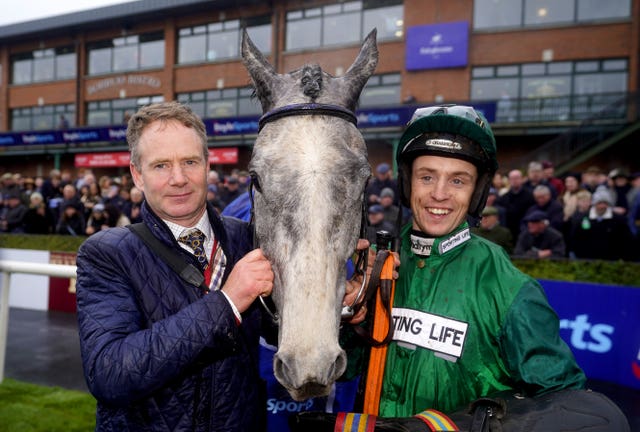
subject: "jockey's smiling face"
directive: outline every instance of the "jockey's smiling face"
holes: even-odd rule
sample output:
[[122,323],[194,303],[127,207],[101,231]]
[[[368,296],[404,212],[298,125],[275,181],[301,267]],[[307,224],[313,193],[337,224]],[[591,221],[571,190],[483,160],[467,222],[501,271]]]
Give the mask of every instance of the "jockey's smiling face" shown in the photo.
[[426,155],[417,157],[413,162],[412,168],[410,201],[413,214],[413,228],[434,237],[442,236],[450,233],[465,220],[477,179],[477,170],[474,165],[464,160],[444,157]]
[[131,170],[136,186],[143,191],[148,204],[159,217],[186,227],[195,225],[206,209],[206,202],[208,163],[204,158],[202,151],[202,142],[194,130],[176,121],[161,122],[155,121],[146,127],[141,136],[139,144],[140,162],[140,171],[132,165]]

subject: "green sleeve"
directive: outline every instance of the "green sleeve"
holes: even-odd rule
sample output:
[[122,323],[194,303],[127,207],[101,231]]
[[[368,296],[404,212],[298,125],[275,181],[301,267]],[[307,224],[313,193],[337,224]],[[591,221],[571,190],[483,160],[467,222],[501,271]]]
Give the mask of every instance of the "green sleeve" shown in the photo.
[[586,378],[569,348],[559,335],[559,323],[557,315],[551,307],[541,286],[533,280],[529,280],[519,291],[509,309],[501,329],[499,339],[501,354],[518,390],[528,395],[535,395],[566,388],[584,388]]

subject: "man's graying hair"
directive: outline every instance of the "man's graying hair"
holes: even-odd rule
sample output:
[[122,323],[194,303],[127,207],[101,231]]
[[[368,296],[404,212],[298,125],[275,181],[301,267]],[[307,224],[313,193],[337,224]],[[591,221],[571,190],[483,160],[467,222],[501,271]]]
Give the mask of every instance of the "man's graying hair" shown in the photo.
[[207,142],[206,128],[200,117],[192,111],[190,107],[175,101],[150,104],[140,108],[130,119],[128,123],[126,136],[131,156],[131,163],[140,171],[140,155],[138,149],[139,140],[145,128],[155,121],[159,121],[165,124],[171,121],[176,121],[189,128],[194,130],[202,142],[203,157],[207,162],[209,156]]

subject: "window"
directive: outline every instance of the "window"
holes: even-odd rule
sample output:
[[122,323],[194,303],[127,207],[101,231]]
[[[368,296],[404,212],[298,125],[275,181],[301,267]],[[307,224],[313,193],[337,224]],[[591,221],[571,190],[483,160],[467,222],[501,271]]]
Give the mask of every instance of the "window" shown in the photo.
[[587,118],[616,102],[627,92],[628,72],[628,62],[625,58],[571,62],[530,63],[527,64],[472,68],[471,100],[490,100],[497,101],[496,121],[549,121]]
[[245,116],[256,116],[262,113],[260,103],[254,98],[252,98],[253,89],[249,87],[233,88],[219,90],[213,90],[179,94],[177,98],[179,102],[188,104],[196,114],[203,118],[219,118]]
[[180,29],[178,33],[178,64],[221,61],[238,58],[240,54],[242,27],[246,28],[249,35],[256,46],[265,54],[271,52],[271,42],[272,36],[270,18],[269,16],[240,20],[230,20]]
[[27,84],[39,82],[47,82],[68,79],[72,79],[76,77],[76,54],[73,46],[66,46],[64,47],[43,49],[25,53],[16,54],[11,57],[12,71],[12,84]]
[[350,1],[309,9],[289,11],[286,16],[286,50],[296,50],[355,43],[361,41],[373,28],[377,28],[377,35],[378,41],[403,39],[403,16],[404,10],[401,1],[387,0],[366,0],[362,1]]
[[396,105],[400,103],[401,85],[401,77],[399,73],[394,74],[374,75],[369,79],[360,96],[359,102],[359,106],[364,107],[376,107],[381,106]]
[[163,67],[165,62],[164,55],[164,36],[162,32],[155,32],[146,34],[126,36],[92,43],[88,45],[88,75],[94,75]]
[[516,27],[521,26],[522,14],[522,0],[474,0],[474,29],[494,29]]
[[164,98],[160,95],[146,97],[118,99],[92,102],[88,103],[87,108],[87,125],[92,126],[102,126],[122,124],[126,122],[126,118],[134,113],[141,107],[150,103],[163,102]]
[[574,4],[575,0],[525,0],[525,13],[524,26],[545,24],[564,23],[570,23],[574,21]]
[[62,104],[60,105],[49,105],[19,108],[11,111],[11,131],[18,131],[43,130],[52,130],[58,128],[61,122],[61,115],[65,118],[69,127],[75,127],[75,105],[71,104]]
[[607,0],[605,8],[601,0],[578,0],[577,17],[578,21],[584,21],[608,19],[622,18],[626,18],[630,16],[631,4],[631,0]]
[[600,20],[625,19],[631,17],[631,0],[615,0],[607,1],[604,8],[604,2],[596,0],[474,0],[474,12],[473,25],[476,30],[487,30],[536,26],[545,25],[563,25]]

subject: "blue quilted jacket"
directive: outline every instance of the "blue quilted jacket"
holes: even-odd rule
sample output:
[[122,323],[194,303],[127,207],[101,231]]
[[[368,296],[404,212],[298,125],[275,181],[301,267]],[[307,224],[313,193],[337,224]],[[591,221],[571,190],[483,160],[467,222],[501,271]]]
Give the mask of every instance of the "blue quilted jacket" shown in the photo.
[[[257,303],[244,313],[242,325],[236,325],[234,313],[224,295],[217,290],[205,295],[185,282],[162,261],[128,228],[113,228],[90,236],[80,247],[77,258],[77,303],[81,351],[85,377],[90,390],[97,400],[96,431],[259,431],[264,429],[265,402],[257,367],[261,312]],[[237,219],[218,217],[212,207],[207,210],[216,236],[228,260],[225,281],[234,264],[251,249],[252,239],[247,224]],[[168,228],[145,204],[142,209],[143,220],[156,236],[195,264],[195,258],[178,245]]]

